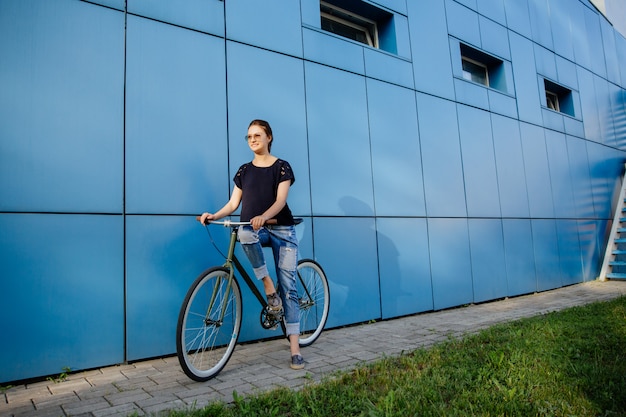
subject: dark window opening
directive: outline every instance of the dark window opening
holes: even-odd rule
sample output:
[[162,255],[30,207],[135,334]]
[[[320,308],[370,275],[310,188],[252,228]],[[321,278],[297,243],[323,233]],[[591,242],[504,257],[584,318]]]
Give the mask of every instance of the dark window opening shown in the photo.
[[461,57],[462,63],[463,78],[476,83],[505,92],[507,92],[506,78],[503,61],[499,59],[464,44],[460,44]]
[[573,117],[575,116],[572,93],[571,90],[548,80],[544,79],[545,97],[545,105],[547,108],[557,112],[563,113]]
[[320,1],[321,29],[354,41],[393,53],[397,53],[395,30],[393,22],[393,14],[362,1],[336,0]]

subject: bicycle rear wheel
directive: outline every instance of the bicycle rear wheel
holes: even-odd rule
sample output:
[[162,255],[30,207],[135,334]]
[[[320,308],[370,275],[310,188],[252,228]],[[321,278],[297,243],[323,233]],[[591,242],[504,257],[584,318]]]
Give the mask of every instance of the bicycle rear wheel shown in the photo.
[[239,286],[235,278],[229,279],[229,270],[222,267],[215,267],[203,272],[195,281],[190,288],[181,307],[178,319],[176,337],[177,353],[180,364],[186,375],[195,381],[205,381],[214,377],[223,369],[233,352],[237,342],[241,325],[242,311],[242,299]]
[[299,346],[305,347],[314,343],[321,333],[326,323],[328,316],[330,304],[330,295],[328,282],[325,273],[318,263],[310,259],[303,259],[298,262],[296,284],[300,306],[300,332]]

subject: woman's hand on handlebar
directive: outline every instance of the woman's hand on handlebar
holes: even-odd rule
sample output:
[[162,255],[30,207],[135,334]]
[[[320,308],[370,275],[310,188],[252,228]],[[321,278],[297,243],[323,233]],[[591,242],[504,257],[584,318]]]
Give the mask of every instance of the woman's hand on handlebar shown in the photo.
[[253,228],[253,230],[258,230],[262,227],[264,226],[267,221],[266,217],[260,216],[256,216],[250,220],[250,223]]
[[216,217],[212,214],[207,212],[204,212],[198,219],[202,225],[206,225],[207,223],[207,221],[214,220],[215,218]]

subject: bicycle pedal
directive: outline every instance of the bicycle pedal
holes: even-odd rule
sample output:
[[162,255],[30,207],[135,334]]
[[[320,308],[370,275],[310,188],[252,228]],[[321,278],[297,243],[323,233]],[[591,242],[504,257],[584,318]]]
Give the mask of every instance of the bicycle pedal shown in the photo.
[[268,307],[266,307],[266,313],[271,316],[274,317],[278,317],[283,315],[284,313],[284,309],[282,308],[275,310],[272,309]]

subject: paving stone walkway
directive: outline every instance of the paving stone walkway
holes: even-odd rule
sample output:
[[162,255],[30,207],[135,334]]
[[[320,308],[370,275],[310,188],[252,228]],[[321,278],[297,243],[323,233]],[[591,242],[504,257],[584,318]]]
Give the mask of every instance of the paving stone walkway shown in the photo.
[[296,389],[318,381],[338,370],[347,370],[357,364],[431,345],[446,340],[449,336],[460,337],[500,323],[598,301],[606,301],[626,294],[626,281],[593,281],[550,291],[474,305],[373,323],[325,331],[314,345],[302,350],[307,362],[305,370],[293,371],[288,366],[288,341],[281,339],[238,346],[226,368],[215,378],[205,383],[197,383],[187,378],[182,371],[175,356],[69,374],[65,381],[56,383],[47,380],[0,390],[0,416],[88,416],[92,417],[116,415],[157,415],[163,411],[178,408],[199,408],[215,400],[232,402],[234,390],[240,395],[257,392],[280,386]]

